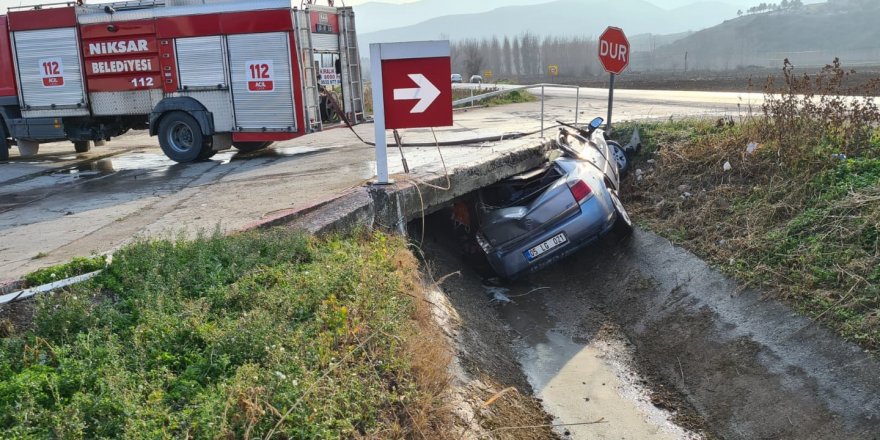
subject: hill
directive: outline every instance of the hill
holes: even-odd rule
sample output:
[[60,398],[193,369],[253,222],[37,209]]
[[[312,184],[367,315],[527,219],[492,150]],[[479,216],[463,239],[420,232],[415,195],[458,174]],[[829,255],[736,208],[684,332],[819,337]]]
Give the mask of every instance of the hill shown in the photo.
[[878,2],[862,0],[838,0],[827,3],[813,5],[796,10],[748,15],[696,32],[691,35],[659,48],[649,54],[634,54],[634,61],[652,58],[655,68],[680,70],[684,68],[684,58],[687,53],[688,69],[707,70],[722,70],[748,66],[780,67],[785,58],[789,58],[794,64],[805,67],[823,65],[838,57],[848,66],[863,64],[877,64],[880,59],[880,6]]
[[737,8],[721,2],[707,1],[669,10],[660,8],[645,0],[617,0],[611,3],[604,0],[558,0],[537,5],[509,6],[482,13],[450,15],[433,18],[415,25],[362,34],[360,41],[365,47],[368,43],[448,38],[453,41],[474,38],[484,38],[494,36],[511,36],[529,32],[542,36],[597,36],[609,25],[621,26],[630,34],[671,34],[700,29],[717,24],[725,17],[735,17]]
[[487,12],[500,7],[525,5],[542,3],[547,0],[484,0],[480,1],[466,0],[421,0],[410,3],[396,4],[381,2],[368,2],[354,7],[358,22],[358,29],[360,33],[367,33],[394,28],[414,25],[440,16]]

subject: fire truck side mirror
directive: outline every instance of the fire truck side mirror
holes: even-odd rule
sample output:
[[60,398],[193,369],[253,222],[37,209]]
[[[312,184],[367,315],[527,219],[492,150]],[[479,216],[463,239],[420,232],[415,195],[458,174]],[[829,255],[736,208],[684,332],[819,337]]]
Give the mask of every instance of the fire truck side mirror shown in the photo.
[[117,26],[111,24],[107,26],[107,31],[116,33],[118,30]]

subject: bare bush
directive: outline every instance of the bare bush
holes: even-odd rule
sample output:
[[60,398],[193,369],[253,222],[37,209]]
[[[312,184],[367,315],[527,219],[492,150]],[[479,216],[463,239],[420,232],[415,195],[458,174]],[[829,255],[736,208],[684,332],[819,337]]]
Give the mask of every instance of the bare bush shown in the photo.
[[818,158],[814,153],[841,153],[850,156],[868,156],[878,154],[870,148],[870,140],[875,128],[880,124],[880,112],[874,98],[880,91],[880,77],[854,87],[849,85],[847,79],[856,72],[852,70],[844,70],[838,58],[814,75],[796,75],[793,66],[787,58],[784,62],[781,88],[773,77],[769,78],[765,86],[765,99],[763,110],[766,120],[761,130],[764,138],[778,143],[783,161],[800,161]]

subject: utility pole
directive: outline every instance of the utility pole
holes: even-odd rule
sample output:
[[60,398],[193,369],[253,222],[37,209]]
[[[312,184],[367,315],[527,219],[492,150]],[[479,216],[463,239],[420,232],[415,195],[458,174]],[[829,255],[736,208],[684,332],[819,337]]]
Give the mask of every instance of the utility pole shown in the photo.
[[684,67],[684,71],[687,72],[688,70],[688,53],[687,50],[685,54]]

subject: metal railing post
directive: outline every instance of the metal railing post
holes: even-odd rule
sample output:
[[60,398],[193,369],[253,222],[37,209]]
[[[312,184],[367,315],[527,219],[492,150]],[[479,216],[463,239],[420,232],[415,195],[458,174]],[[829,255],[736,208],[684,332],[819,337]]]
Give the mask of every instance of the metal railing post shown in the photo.
[[579,116],[579,95],[580,87],[577,87],[576,92],[575,114],[574,124],[577,125]]
[[543,139],[544,135],[544,116],[545,102],[544,104],[545,96],[545,88],[542,84],[541,89],[541,136]]

